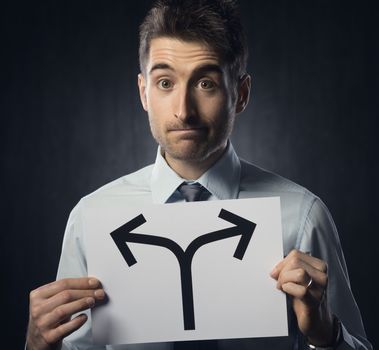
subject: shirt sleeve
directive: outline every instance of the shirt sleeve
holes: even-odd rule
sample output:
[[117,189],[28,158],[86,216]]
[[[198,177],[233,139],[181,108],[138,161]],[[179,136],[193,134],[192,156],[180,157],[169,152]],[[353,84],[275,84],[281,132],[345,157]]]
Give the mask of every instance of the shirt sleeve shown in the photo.
[[[87,268],[86,257],[83,242],[83,229],[81,211],[81,202],[79,202],[77,206],[72,211],[68,220],[64,236],[60,260],[58,268],[57,279],[85,277],[88,275]],[[80,312],[87,314],[88,318],[87,322],[79,329],[64,339],[62,346],[62,350],[102,350],[106,347],[94,347],[92,343],[91,324],[91,315],[90,311]]]
[[372,349],[372,346],[367,339],[364,329],[359,309],[352,293],[346,265],[339,238],[336,228],[330,213],[325,205],[319,198],[315,198],[311,206],[305,221],[299,249],[305,252],[311,252],[312,256],[319,258],[327,262],[328,270],[328,278],[327,299],[332,312],[340,321],[342,326],[341,341],[338,350],[359,349]]

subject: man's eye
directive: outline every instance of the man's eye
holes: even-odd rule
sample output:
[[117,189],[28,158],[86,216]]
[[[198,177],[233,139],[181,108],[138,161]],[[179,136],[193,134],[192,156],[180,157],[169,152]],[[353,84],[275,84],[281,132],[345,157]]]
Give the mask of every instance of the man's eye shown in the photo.
[[215,87],[215,83],[213,81],[209,80],[201,80],[198,85],[201,89],[206,90],[213,89]]
[[168,89],[172,88],[172,84],[173,85],[171,81],[166,79],[161,79],[158,83],[158,87],[162,89]]

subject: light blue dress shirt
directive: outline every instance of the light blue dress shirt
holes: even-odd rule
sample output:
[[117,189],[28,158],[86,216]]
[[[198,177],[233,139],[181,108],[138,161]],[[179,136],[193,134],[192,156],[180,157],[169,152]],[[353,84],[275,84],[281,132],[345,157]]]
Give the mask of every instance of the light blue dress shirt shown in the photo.
[[[230,143],[220,160],[196,181],[203,185],[210,193],[208,200],[214,200],[279,196],[281,201],[284,254],[286,256],[293,248],[306,252],[327,262],[329,278],[327,296],[331,309],[342,323],[342,342],[337,349],[373,349],[366,337],[359,310],[352,294],[344,258],[336,228],[329,212],[321,200],[306,189],[288,180],[239,159]],[[156,163],[109,183],[81,200],[71,213],[67,225],[63,243],[57,278],[78,277],[87,276],[86,257],[83,240],[81,209],[87,198],[106,196],[111,194],[126,195],[132,204],[160,204],[184,201],[177,188],[184,180],[169,167],[158,148]],[[289,336],[285,337],[250,339],[218,340],[219,350],[250,349],[306,349],[303,337],[298,330],[294,314],[289,306],[288,314],[289,326]],[[105,349],[105,347],[95,347],[91,340],[91,318],[88,312],[89,318],[85,325],[64,340],[62,349]],[[173,348],[173,343],[159,343],[122,346],[106,346],[108,350],[124,349],[139,350],[168,350]]]

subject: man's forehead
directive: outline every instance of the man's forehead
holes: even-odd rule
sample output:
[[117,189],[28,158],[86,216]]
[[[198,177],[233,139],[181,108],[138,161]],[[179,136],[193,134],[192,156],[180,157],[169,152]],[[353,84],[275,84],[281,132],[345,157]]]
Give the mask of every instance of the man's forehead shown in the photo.
[[219,57],[215,50],[208,45],[200,41],[184,41],[176,38],[164,37],[159,37],[151,40],[147,66],[148,73],[153,66],[165,64],[173,68],[178,67],[193,67],[206,64],[221,65]]

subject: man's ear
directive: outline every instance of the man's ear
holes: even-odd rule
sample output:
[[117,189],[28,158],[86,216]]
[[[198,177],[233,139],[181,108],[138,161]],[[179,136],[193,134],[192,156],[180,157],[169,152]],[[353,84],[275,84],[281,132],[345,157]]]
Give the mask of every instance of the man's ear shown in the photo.
[[240,79],[238,86],[237,94],[236,111],[237,114],[243,112],[246,107],[249,101],[251,86],[251,76],[248,74],[244,74]]
[[145,111],[147,111],[147,107],[146,88],[146,82],[144,77],[142,73],[139,73],[138,76],[138,84],[140,99],[143,107]]

